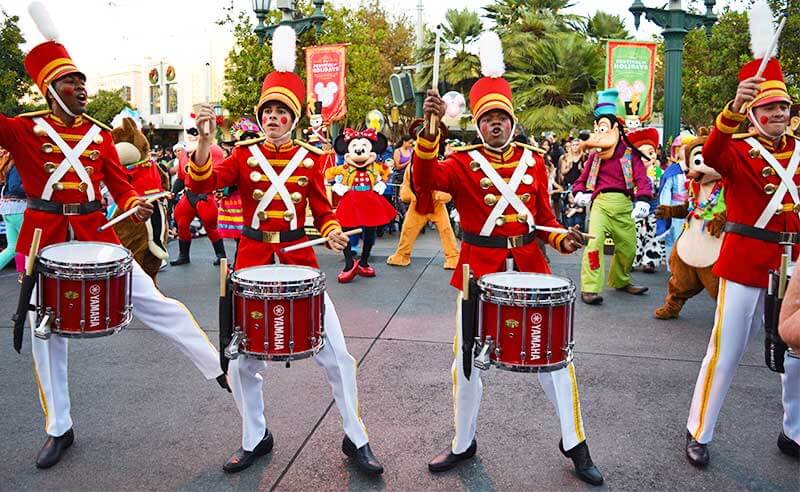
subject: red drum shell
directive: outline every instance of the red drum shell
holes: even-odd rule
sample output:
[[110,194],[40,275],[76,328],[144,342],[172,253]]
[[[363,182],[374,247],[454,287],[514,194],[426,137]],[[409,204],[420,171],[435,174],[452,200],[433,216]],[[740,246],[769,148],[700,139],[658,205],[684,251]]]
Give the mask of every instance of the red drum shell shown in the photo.
[[131,278],[132,258],[128,250],[116,244],[93,242],[67,242],[44,248],[37,258],[38,279],[37,314],[38,322],[46,314],[50,314],[50,331],[59,336],[71,338],[91,338],[111,335],[126,327],[132,319],[131,296]]
[[267,265],[243,269],[232,275],[233,291],[233,320],[234,330],[243,332],[244,338],[238,350],[246,356],[263,360],[288,361],[311,357],[323,347],[324,325],[324,274],[313,268],[282,265]]
[[505,272],[501,274],[492,274],[482,277],[479,282],[481,293],[479,304],[479,335],[482,345],[491,337],[492,347],[489,353],[492,364],[502,369],[520,372],[546,372],[564,368],[572,359],[575,288],[571,280],[558,276],[520,272]]

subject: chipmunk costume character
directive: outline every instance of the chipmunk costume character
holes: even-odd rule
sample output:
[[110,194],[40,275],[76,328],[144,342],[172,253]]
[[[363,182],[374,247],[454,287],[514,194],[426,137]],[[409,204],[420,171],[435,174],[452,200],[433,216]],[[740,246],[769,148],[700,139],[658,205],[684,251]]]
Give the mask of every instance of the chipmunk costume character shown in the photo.
[[708,137],[707,129],[701,128],[697,137],[685,137],[684,154],[688,168],[689,199],[685,204],[671,206],[660,205],[655,212],[658,218],[676,218],[685,219],[685,226],[670,256],[671,273],[664,305],[655,310],[654,316],[659,319],[668,319],[677,318],[685,302],[705,289],[714,300],[717,296],[719,279],[713,272],[713,267],[720,253],[726,220],[726,211],[723,182],[718,172],[704,163],[702,148]]

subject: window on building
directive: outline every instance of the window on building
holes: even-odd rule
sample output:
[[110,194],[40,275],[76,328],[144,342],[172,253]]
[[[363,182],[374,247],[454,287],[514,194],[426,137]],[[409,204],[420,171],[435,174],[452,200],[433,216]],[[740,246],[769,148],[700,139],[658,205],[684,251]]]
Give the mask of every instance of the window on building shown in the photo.
[[171,83],[166,85],[167,95],[167,113],[178,113],[178,104],[177,83]]
[[130,103],[132,99],[132,90],[130,86],[122,86],[122,96],[125,100],[125,101]]
[[150,85],[150,114],[159,114],[161,109],[161,93],[159,85]]

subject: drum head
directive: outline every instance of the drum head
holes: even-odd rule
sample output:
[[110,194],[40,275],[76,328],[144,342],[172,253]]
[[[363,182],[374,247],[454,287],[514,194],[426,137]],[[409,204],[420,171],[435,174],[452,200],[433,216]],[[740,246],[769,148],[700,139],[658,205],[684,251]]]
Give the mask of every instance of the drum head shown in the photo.
[[248,282],[260,283],[261,282],[294,282],[299,281],[312,280],[320,276],[320,272],[310,267],[287,265],[266,265],[247,268],[235,272],[234,276],[238,279]]
[[108,243],[96,242],[70,241],[45,247],[40,251],[39,256],[42,260],[60,263],[65,263],[75,265],[91,265],[120,262],[124,260],[130,256],[129,250],[121,246]]
[[482,284],[513,289],[567,289],[570,285],[569,280],[557,276],[545,274],[525,272],[503,272],[484,275],[480,280]]

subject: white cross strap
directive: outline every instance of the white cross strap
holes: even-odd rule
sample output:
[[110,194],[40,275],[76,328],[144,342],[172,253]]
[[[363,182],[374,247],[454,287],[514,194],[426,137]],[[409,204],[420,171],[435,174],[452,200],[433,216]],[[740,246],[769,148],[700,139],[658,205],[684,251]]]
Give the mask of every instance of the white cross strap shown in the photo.
[[292,230],[297,229],[298,220],[294,204],[288,191],[285,185],[288,179],[294,172],[308,153],[307,149],[301,147],[294,155],[279,175],[275,171],[271,164],[268,161],[257,144],[252,144],[248,149],[257,162],[260,168],[268,178],[271,185],[262,197],[251,220],[251,227],[254,229],[260,229],[260,224],[259,213],[266,209],[276,193],[278,194],[286,207],[287,211],[294,213],[289,226]]
[[80,161],[80,156],[88,147],[92,142],[95,136],[99,134],[102,128],[94,124],[73,149],[71,148],[53,128],[42,117],[38,117],[33,119],[36,124],[43,128],[48,136],[56,145],[64,155],[64,158],[47,180],[41,198],[44,200],[50,200],[53,192],[53,186],[68,172],[70,168],[74,169],[80,181],[86,185],[87,201],[95,201],[95,193],[94,188],[88,173]]
[[489,236],[496,226],[496,220],[502,215],[508,205],[512,206],[518,214],[524,214],[531,230],[534,226],[532,214],[516,194],[517,190],[528,167],[527,163],[532,157],[530,149],[525,149],[508,183],[507,184],[483,155],[475,149],[467,153],[473,160],[479,163],[481,169],[500,193],[501,197],[487,218],[480,232],[481,236]]
[[763,146],[757,139],[751,137],[744,140],[752,147],[758,150],[761,156],[772,168],[781,180],[781,183],[764,209],[756,222],[754,226],[758,228],[764,228],[782,205],[787,192],[791,197],[792,201],[796,205],[800,204],[800,198],[797,191],[797,186],[794,181],[794,177],[800,164],[800,145],[796,145],[793,153],[789,161],[787,168],[783,168],[777,159],[768,151]]

